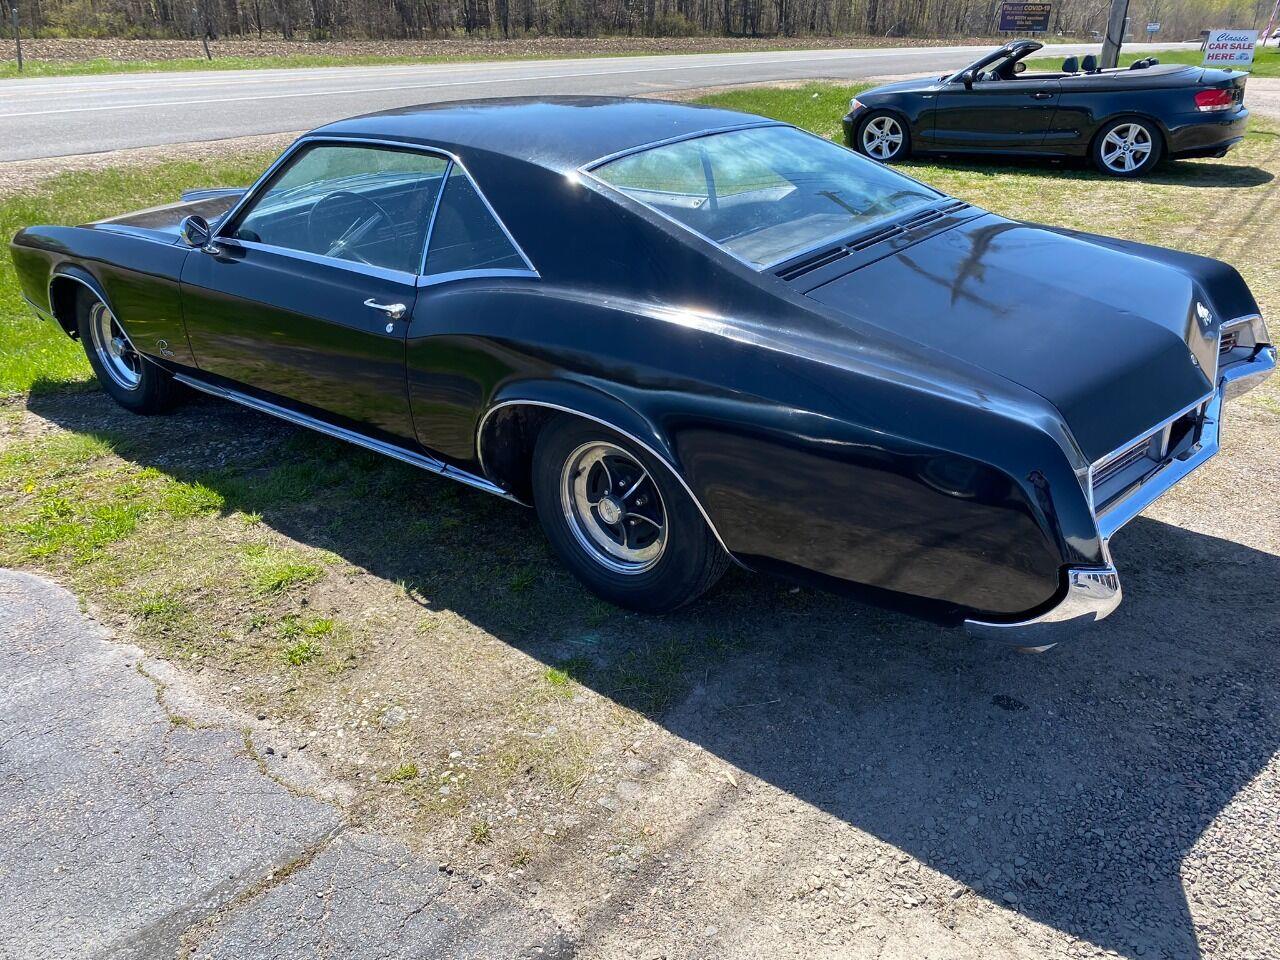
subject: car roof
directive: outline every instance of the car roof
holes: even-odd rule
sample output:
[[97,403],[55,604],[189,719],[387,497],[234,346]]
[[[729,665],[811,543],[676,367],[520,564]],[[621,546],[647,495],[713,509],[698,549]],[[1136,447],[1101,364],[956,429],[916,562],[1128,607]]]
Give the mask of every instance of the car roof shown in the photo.
[[729,128],[772,122],[754,115],[713,107],[646,99],[574,96],[550,96],[459,101],[409,106],[359,116],[319,127],[309,134],[393,140],[435,146],[458,153],[486,151],[562,171],[573,170],[599,159],[657,142]]

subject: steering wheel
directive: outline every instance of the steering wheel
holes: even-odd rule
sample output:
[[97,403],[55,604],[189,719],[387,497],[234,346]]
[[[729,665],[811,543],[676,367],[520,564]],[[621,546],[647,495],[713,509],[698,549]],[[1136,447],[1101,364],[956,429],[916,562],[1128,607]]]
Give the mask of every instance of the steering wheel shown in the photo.
[[327,195],[315,203],[308,214],[307,227],[313,248],[325,251],[325,256],[354,259],[367,265],[373,265],[354,248],[380,220],[390,230],[393,243],[399,242],[399,234],[394,221],[385,209],[371,198],[350,191],[340,190]]

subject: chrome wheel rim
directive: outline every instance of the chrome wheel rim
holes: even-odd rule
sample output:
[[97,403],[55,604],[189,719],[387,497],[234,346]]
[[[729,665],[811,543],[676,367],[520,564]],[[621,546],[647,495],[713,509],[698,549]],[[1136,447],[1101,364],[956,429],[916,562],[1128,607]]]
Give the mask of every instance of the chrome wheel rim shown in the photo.
[[125,390],[137,390],[142,381],[142,360],[121,326],[106,305],[98,301],[91,307],[89,318],[89,326],[93,348],[102,368],[113,383]]
[[1101,145],[1101,156],[1103,164],[1111,171],[1119,173],[1131,173],[1145,165],[1152,152],[1154,145],[1151,133],[1146,127],[1138,123],[1126,123],[1116,127],[1106,134]]
[[896,155],[901,148],[905,136],[900,125],[894,118],[887,116],[873,118],[865,125],[862,135],[862,143],[865,153],[878,160],[887,160]]
[[616,573],[634,575],[650,570],[661,558],[666,548],[668,533],[667,513],[658,487],[644,466],[629,453],[611,442],[595,441],[580,446],[566,459],[561,476],[561,499],[564,516],[576,541],[596,562]]

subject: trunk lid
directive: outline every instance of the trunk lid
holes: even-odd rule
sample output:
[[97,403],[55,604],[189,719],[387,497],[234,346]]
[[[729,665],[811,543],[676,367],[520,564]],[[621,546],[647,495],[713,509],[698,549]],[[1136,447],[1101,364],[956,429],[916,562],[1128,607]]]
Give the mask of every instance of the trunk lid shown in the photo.
[[1088,460],[1095,461],[1208,394],[1215,369],[1218,318],[1203,319],[1208,303],[1191,276],[1177,267],[1061,233],[988,215],[935,235],[811,289],[807,295],[842,314],[986,369],[1041,395],[1059,410]]

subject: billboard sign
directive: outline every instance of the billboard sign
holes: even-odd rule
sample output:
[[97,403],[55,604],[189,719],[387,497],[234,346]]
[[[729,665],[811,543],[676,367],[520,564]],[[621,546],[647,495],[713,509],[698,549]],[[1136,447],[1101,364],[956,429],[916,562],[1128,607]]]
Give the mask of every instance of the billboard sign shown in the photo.
[[1000,7],[999,30],[1018,33],[1045,32],[1049,29],[1049,23],[1052,5],[1050,2],[1031,2],[1031,0],[1005,0]]

